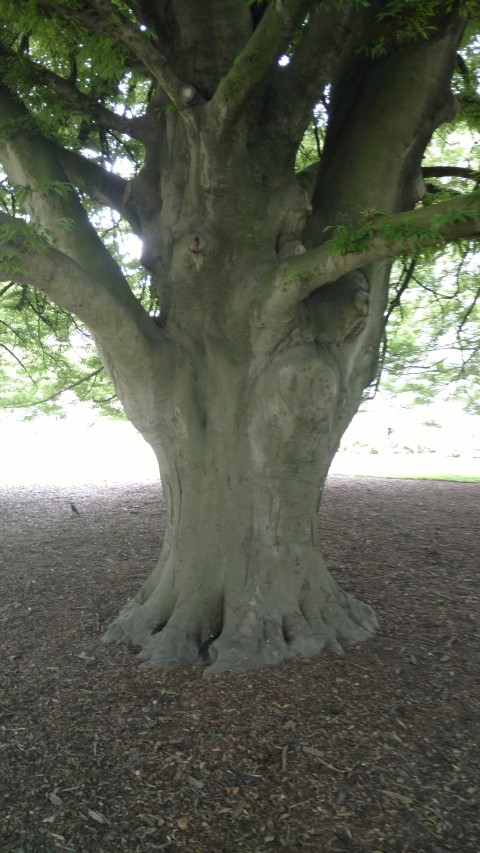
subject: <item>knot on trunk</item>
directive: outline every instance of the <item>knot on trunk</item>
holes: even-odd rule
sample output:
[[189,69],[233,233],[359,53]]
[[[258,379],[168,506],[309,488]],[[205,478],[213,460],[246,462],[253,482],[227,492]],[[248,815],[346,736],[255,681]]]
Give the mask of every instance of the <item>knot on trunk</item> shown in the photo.
[[195,235],[189,246],[189,251],[194,254],[200,253],[207,245],[205,240],[198,235]]
[[181,85],[179,92],[179,101],[182,106],[190,106],[195,99],[197,95],[197,90],[192,85],[184,83],[186,84]]
[[300,255],[306,253],[306,248],[300,240],[288,240],[279,248],[278,253],[279,260],[283,263],[291,257]]

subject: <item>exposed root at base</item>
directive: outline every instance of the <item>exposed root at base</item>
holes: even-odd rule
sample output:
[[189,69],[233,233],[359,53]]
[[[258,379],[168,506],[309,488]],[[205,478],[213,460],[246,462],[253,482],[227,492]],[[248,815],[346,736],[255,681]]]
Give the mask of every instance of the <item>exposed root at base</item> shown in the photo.
[[184,608],[176,609],[162,628],[141,626],[141,606],[132,601],[103,636],[104,642],[129,642],[143,646],[137,658],[148,666],[164,669],[187,665],[201,658],[209,661],[204,677],[228,671],[239,673],[262,667],[275,665],[286,659],[312,657],[325,650],[343,653],[342,643],[349,645],[360,642],[370,637],[378,627],[377,619],[371,607],[349,595],[340,593],[338,598],[323,603],[323,607],[305,606],[287,614],[268,613],[261,602],[250,602],[248,607],[226,608],[223,627],[219,633],[200,629],[201,614],[192,611],[187,619]]

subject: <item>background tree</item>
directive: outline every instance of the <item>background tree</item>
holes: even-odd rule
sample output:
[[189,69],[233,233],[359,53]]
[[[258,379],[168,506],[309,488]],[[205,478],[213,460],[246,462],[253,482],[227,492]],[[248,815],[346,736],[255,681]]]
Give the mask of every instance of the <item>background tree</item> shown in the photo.
[[[57,328],[68,311],[89,329],[127,415],[153,448],[159,461],[169,521],[159,562],[136,597],[124,609],[105,636],[141,646],[140,658],[158,666],[179,666],[207,652],[210,672],[241,670],[362,640],[374,631],[377,621],[369,606],[340,591],[321,559],[315,530],[319,500],[332,457],[376,370],[385,325],[391,258],[479,236],[480,202],[478,191],[426,195],[421,158],[436,127],[454,118],[457,107],[450,87],[462,38],[473,38],[476,2],[397,2],[290,0],[250,4],[242,0],[204,0],[201,15],[189,0],[146,2],[139,0],[40,0],[16,3],[1,1],[0,157],[6,174],[0,228],[6,295],[14,281],[34,308],[40,291],[53,301]],[[148,296],[118,262],[107,237],[101,240],[102,208],[110,208],[142,241],[142,264],[152,280]],[[319,163],[296,175],[297,151],[320,104],[324,111],[325,132],[315,131]]]

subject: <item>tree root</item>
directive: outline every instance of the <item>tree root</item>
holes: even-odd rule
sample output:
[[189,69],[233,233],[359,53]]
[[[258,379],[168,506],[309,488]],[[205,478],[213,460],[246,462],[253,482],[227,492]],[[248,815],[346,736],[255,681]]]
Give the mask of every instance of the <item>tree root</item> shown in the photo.
[[197,610],[190,599],[175,607],[169,618],[152,625],[150,616],[147,624],[142,615],[145,606],[131,601],[104,635],[103,642],[128,642],[142,646],[137,658],[149,667],[165,669],[187,665],[201,658],[209,662],[203,674],[209,676],[228,671],[237,673],[277,664],[286,659],[312,657],[325,650],[343,653],[342,644],[352,645],[369,638],[379,626],[372,608],[337,588],[335,595],[324,595],[321,603],[307,599],[290,612],[283,614],[268,608],[265,600],[251,601],[233,607],[224,602],[223,623],[219,626],[213,618],[208,619],[199,606]]

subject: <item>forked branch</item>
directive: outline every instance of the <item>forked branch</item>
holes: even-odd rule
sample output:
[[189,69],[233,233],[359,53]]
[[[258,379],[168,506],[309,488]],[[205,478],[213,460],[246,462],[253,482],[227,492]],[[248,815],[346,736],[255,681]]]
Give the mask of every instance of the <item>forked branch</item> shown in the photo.
[[127,283],[121,288],[111,287],[109,282],[99,277],[94,279],[89,271],[63,252],[51,245],[41,230],[24,220],[0,212],[0,254],[3,279],[14,278],[16,282],[32,286],[42,291],[58,305],[76,316],[88,327],[95,337],[118,361],[120,365],[130,360],[134,349],[133,363],[140,363],[138,352],[139,346],[150,346],[158,332],[148,315],[131,291]]
[[11,184],[22,187],[24,212],[43,228],[55,234],[58,248],[90,270],[93,275],[102,277],[121,290],[126,285],[120,268],[100,239],[72,185],[57,153],[57,148],[37,130],[32,128],[32,118],[22,102],[14,98],[4,86],[0,85],[0,153],[5,171]]
[[388,215],[377,215],[357,228],[349,229],[345,226],[336,229],[330,239],[321,246],[290,259],[281,266],[269,301],[270,311],[288,310],[319,288],[335,281],[343,275],[377,261],[403,255],[415,255],[427,248],[467,238],[480,239],[480,192],[476,191],[449,200],[403,213]]
[[283,139],[287,139],[289,152],[298,146],[312,117],[312,110],[321,99],[325,86],[331,83],[336,71],[363,41],[370,18],[370,11],[350,2],[344,2],[334,12],[329,4],[325,10],[322,3],[310,13],[308,20],[302,28],[299,40],[288,65],[279,69],[273,82],[273,97],[267,97],[262,124],[262,134],[267,130],[263,124],[267,123],[275,129],[267,137],[275,139],[276,132],[281,134],[280,144],[284,144]]
[[123,43],[140,61],[149,73],[159,84],[173,103],[177,103],[181,95],[183,82],[177,76],[159,43],[158,35],[152,40],[129,21],[125,19],[117,9],[108,0],[90,0],[91,7],[98,12],[96,18],[100,20],[105,33],[119,38]]
[[8,52],[2,47],[0,51],[0,70],[12,74],[12,69],[18,68],[21,76],[31,85],[43,86],[63,100],[75,106],[80,112],[104,129],[110,129],[142,140],[142,127],[143,123],[141,118],[129,118],[113,112],[102,105],[94,98],[80,91],[75,85],[56,73],[42,66],[25,55],[19,56],[12,52]]
[[72,184],[95,201],[117,211],[129,224],[135,233],[141,234],[139,218],[126,200],[129,182],[113,172],[108,172],[100,165],[89,160],[76,152],[55,145],[56,155]]
[[261,20],[242,52],[238,55],[231,69],[220,82],[212,101],[212,109],[217,111],[220,121],[224,125],[233,123],[242,110],[245,104],[275,65],[280,56],[287,48],[290,40],[312,5],[312,0],[272,0]]
[[124,16],[118,7],[106,0],[88,0],[88,7],[82,9],[74,8],[68,3],[64,8],[51,0],[38,0],[37,5],[46,14],[63,18],[68,22],[75,22],[87,30],[121,41],[130,53],[133,64],[146,75],[156,80],[172,101],[176,102],[181,91],[182,81],[178,78],[160,45],[157,35],[153,41]]

